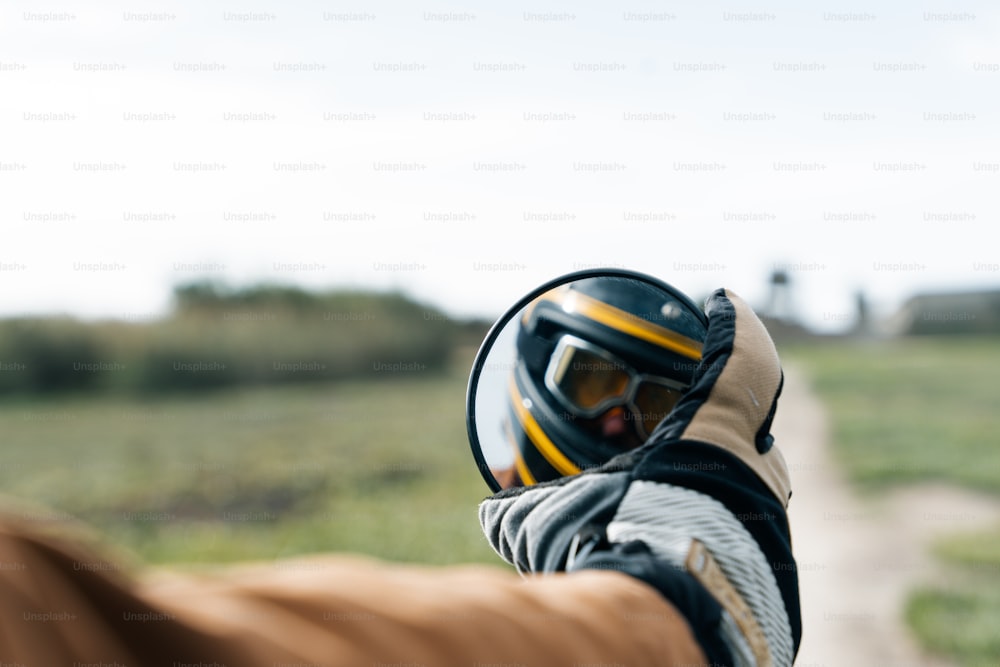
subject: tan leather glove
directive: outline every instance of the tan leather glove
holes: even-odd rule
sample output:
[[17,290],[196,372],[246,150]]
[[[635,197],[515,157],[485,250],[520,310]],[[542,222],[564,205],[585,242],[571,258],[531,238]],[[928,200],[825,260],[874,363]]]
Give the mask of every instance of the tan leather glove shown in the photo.
[[617,568],[652,584],[686,615],[708,658],[737,665],[791,665],[799,645],[801,629],[797,575],[785,509],[791,492],[787,468],[769,433],[784,378],[775,348],[762,322],[738,296],[722,288],[711,295],[705,307],[709,323],[702,359],[690,388],[642,447],[616,457],[600,468],[539,485],[506,490],[481,503],[480,517],[485,533],[497,552],[524,573],[596,568]]

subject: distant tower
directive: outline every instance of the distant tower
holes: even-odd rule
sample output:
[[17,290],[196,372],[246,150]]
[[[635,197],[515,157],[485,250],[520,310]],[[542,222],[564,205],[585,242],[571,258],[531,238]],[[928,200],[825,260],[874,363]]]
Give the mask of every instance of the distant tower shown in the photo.
[[856,317],[854,327],[854,333],[858,335],[865,335],[871,333],[870,309],[867,298],[863,290],[858,289],[855,294],[855,311]]
[[794,319],[794,310],[791,297],[790,275],[784,269],[775,269],[770,275],[770,290],[768,306],[766,310],[767,317],[783,321],[790,321]]

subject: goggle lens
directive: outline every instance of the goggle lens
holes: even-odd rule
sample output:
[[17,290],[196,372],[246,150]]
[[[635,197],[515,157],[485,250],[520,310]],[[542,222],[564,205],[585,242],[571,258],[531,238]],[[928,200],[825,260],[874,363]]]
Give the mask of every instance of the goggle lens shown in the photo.
[[557,389],[567,401],[581,410],[590,411],[612,398],[623,398],[629,386],[631,375],[630,371],[624,364],[620,364],[587,350],[572,346],[565,346],[559,361],[554,377]]
[[582,339],[567,335],[560,339],[546,373],[545,383],[560,402],[579,417],[586,419],[596,418],[612,407],[623,406],[631,413],[635,433],[644,441],[664,419],[682,396],[683,386],[667,378],[639,373],[612,353]]
[[642,435],[647,438],[656,427],[670,412],[681,396],[681,392],[677,389],[654,382],[648,381],[642,381],[636,390],[633,402],[638,412],[638,421],[641,425]]

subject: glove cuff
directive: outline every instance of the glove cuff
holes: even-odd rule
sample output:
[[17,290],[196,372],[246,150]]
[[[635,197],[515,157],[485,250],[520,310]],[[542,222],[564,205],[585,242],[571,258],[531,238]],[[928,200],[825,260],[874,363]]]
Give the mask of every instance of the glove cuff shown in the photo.
[[690,572],[720,603],[728,613],[723,630],[727,643],[740,664],[761,665],[791,665],[795,654],[795,643],[790,616],[771,565],[758,544],[737,518],[722,503],[697,491],[653,481],[635,481],[630,486],[607,530],[608,539],[613,543],[640,541],[646,544],[658,560],[669,566]]
[[[785,508],[756,474],[735,455],[719,447],[703,443],[681,441],[658,443],[644,453],[634,465],[636,478],[662,483],[666,487],[681,487],[707,497],[728,511],[725,515],[740,525],[742,534],[749,533],[756,547],[764,556],[764,566],[777,583],[787,615],[796,652],[802,633],[797,571]],[[669,522],[673,515],[654,507],[650,518],[654,522]],[[718,560],[723,558],[713,542],[701,538]],[[678,552],[678,562],[687,554]],[[700,529],[696,516],[693,527]],[[690,537],[698,537],[699,533],[693,532]]]
[[735,665],[733,657],[723,636],[725,612],[720,604],[693,575],[681,568],[676,568],[658,559],[645,543],[637,541],[610,544],[598,528],[594,527],[580,534],[583,538],[580,551],[570,554],[567,572],[590,569],[618,571],[629,575],[653,587],[684,616],[710,665]]

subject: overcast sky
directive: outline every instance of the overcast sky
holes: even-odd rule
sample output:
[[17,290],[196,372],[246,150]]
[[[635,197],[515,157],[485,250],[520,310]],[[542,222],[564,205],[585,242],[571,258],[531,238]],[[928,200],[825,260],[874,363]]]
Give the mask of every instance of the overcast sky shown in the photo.
[[0,315],[64,312],[85,316],[143,317],[164,311],[173,284],[207,276],[235,285],[272,281],[315,287],[360,286],[399,288],[457,315],[496,315],[523,292],[561,273],[599,265],[632,268],[656,275],[697,298],[723,284],[763,306],[771,270],[785,268],[807,323],[831,330],[848,322],[857,289],[886,310],[916,291],[1000,287],[1000,12],[989,3],[841,3],[803,8],[784,2],[466,3],[223,3],[155,2],[141,3],[5,3],[0,12]]

